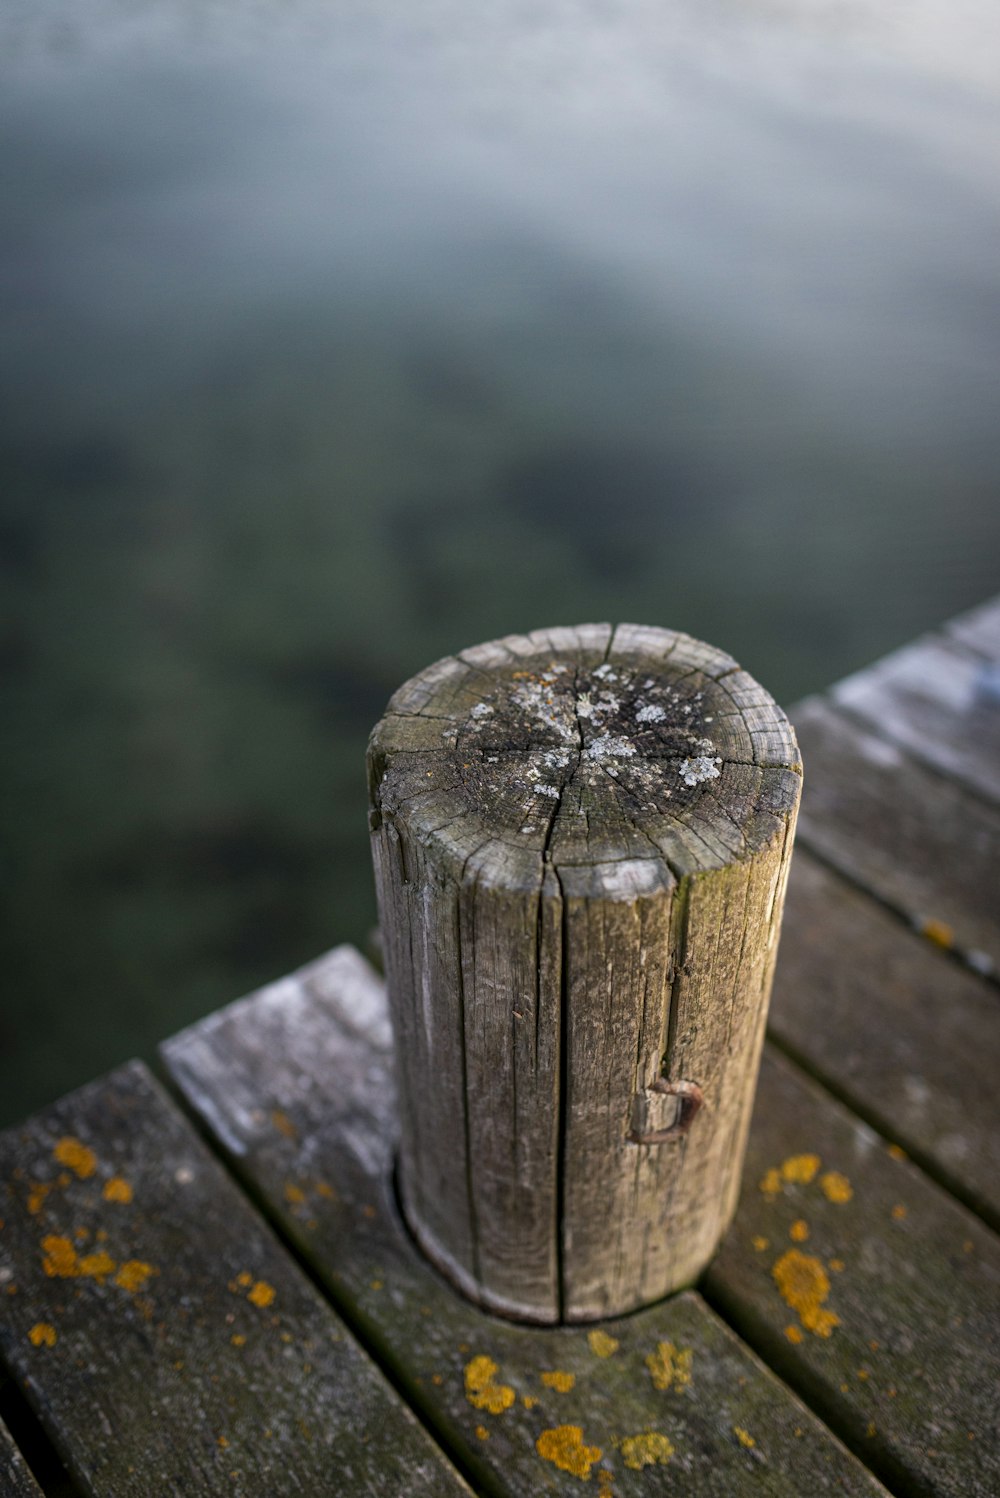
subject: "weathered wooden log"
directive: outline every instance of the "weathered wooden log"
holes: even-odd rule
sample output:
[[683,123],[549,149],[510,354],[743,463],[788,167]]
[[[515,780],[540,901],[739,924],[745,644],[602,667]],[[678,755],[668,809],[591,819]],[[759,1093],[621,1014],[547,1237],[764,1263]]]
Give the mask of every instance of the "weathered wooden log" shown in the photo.
[[696,1280],[734,1213],[755,1085],[801,781],[795,736],[777,704],[730,657],[683,634],[635,626],[591,625],[508,637],[443,660],[399,688],[372,736],[369,753],[374,863],[401,1087],[400,1195],[409,1225],[428,1256],[468,1295],[494,1311],[539,1322],[576,1321],[623,1313]]

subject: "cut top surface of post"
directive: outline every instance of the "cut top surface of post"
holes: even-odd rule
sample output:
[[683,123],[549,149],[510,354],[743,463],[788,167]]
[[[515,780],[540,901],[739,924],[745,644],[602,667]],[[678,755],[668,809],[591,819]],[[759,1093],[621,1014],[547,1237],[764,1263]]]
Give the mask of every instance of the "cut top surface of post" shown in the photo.
[[423,839],[444,842],[461,859],[474,859],[476,878],[522,889],[540,884],[545,868],[592,868],[605,895],[627,874],[615,864],[652,863],[667,883],[750,856],[772,837],[798,803],[800,762],[792,726],[770,695],[727,654],[678,632],[649,627],[599,624],[514,635],[446,658],[411,679],[395,693],[372,737],[370,760],[375,821],[386,811]]

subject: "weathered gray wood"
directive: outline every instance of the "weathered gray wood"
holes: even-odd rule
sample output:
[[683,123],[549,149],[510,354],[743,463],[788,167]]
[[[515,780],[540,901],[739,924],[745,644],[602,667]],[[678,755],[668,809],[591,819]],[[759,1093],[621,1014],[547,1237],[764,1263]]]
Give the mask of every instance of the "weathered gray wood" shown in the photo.
[[829,694],[834,704],[863,719],[875,731],[941,771],[957,777],[978,794],[1000,802],[1000,671],[976,654],[945,636],[927,637],[888,656],[863,671],[838,683]]
[[0,1137],[1,1230],[0,1271],[4,1292],[0,1350],[75,1479],[89,1495],[238,1495],[461,1493],[469,1491],[409,1411],[142,1066],[135,1062],[65,1099],[25,1125]]
[[897,1491],[962,1498],[991,1498],[1000,1490],[997,1391],[1000,1386],[1000,1239],[787,1061],[770,1053],[765,1058],[748,1157],[744,1191],[737,1218],[706,1278],[709,1291],[737,1326]]
[[810,774],[799,820],[799,836],[806,845],[905,916],[937,944],[952,947],[979,971],[995,974],[1000,964],[1000,910],[997,899],[997,871],[1000,854],[1000,810],[953,782],[929,770],[887,739],[861,728],[818,698],[809,699],[792,712]]
[[994,663],[1000,663],[1000,596],[948,622],[946,629],[949,634]]
[[306,1258],[447,1445],[458,1453],[484,1492],[497,1495],[578,1494],[587,1472],[591,1491],[628,1498],[669,1493],[700,1498],[880,1493],[879,1485],[691,1293],[598,1328],[529,1328],[493,1318],[456,1293],[420,1255],[399,1218],[391,1183],[398,1124],[385,987],[357,953],[342,947],[286,982],[252,996],[174,1038],[163,1048],[168,1067],[194,1109]]
[[373,735],[369,753],[374,861],[404,1100],[399,1184],[409,1223],[426,1252],[464,1291],[493,1309],[539,1321],[577,1320],[626,1311],[695,1280],[733,1212],[755,1079],[800,784],[797,747],[787,721],[765,691],[723,654],[684,635],[647,627],[594,625],[507,637],[438,663],[400,688]]
[[1000,1229],[1000,1175],[995,1158],[1000,1131],[1000,1016],[994,987],[933,948],[872,899],[811,858],[801,847],[792,868],[769,1022],[770,1033],[885,1135],[899,1144],[990,1223]]
[[0,1421],[0,1494],[5,1498],[42,1498],[42,1490],[37,1484],[5,1425]]

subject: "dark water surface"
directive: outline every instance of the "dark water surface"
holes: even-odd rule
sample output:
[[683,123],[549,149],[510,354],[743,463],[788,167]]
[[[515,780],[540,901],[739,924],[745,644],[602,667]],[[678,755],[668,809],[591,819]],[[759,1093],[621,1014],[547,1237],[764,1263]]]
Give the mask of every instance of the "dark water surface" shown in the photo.
[[923,7],[685,5],[554,3],[333,5],[11,1],[0,20],[0,789],[5,897],[0,1028],[0,1118],[12,1119],[338,940],[362,938],[373,918],[362,769],[365,736],[394,685],[441,654],[509,630],[594,618],[680,626],[733,652],[785,702],[823,685],[1000,587],[1000,47],[991,9]]

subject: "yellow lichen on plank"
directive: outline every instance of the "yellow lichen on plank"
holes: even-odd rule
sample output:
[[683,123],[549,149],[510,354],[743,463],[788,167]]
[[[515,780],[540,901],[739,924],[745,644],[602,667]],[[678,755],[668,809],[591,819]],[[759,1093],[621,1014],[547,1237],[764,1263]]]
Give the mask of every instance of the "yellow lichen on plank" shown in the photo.
[[42,1239],[43,1261],[43,1272],[50,1278],[74,1277],[79,1274],[79,1269],[76,1249],[69,1238],[57,1235],[49,1235]]
[[589,1331],[587,1338],[591,1352],[596,1356],[603,1359],[613,1356],[620,1346],[619,1340],[599,1329]]
[[647,1431],[625,1438],[621,1443],[621,1450],[625,1466],[630,1469],[638,1471],[652,1465],[666,1466],[676,1450],[666,1436],[658,1432]]
[[559,1370],[541,1372],[541,1380],[544,1385],[561,1393],[567,1393],[572,1390],[576,1382],[575,1375],[570,1372]]
[[115,1284],[131,1293],[135,1293],[143,1289],[149,1278],[160,1272],[154,1266],[145,1262],[133,1259],[122,1264],[115,1277]]
[[274,1302],[276,1292],[273,1286],[262,1280],[255,1282],[247,1296],[248,1301],[259,1308],[267,1308]]
[[498,1365],[486,1355],[478,1355],[470,1360],[464,1370],[465,1397],[474,1408],[484,1410],[492,1414],[500,1414],[515,1402],[515,1393],[513,1388],[496,1381],[496,1375],[499,1371]]
[[741,1446],[747,1449],[753,1449],[756,1445],[756,1441],[752,1435],[743,1427],[733,1426],[733,1432]]
[[559,1468],[583,1480],[589,1480],[592,1466],[602,1458],[603,1453],[601,1448],[584,1444],[582,1427],[575,1425],[563,1425],[542,1431],[536,1441],[536,1449],[539,1455]]
[[119,1176],[114,1176],[107,1181],[103,1189],[103,1197],[106,1201],[122,1204],[129,1204],[133,1199],[133,1192],[131,1187],[125,1179]]
[[808,1240],[809,1236],[809,1228],[807,1223],[803,1219],[799,1219],[791,1224],[789,1231],[789,1235],[792,1241],[800,1243]]
[[780,1171],[782,1179],[787,1182],[797,1184],[810,1184],[815,1177],[821,1165],[821,1158],[815,1154],[805,1153],[789,1157],[781,1164]]
[[804,1254],[797,1249],[790,1249],[774,1265],[772,1272],[776,1284],[787,1305],[798,1312],[802,1325],[808,1330],[821,1337],[829,1337],[833,1328],[839,1324],[839,1317],[822,1307],[830,1291],[830,1282],[820,1260],[814,1256]]
[[97,1158],[93,1151],[73,1136],[65,1136],[58,1141],[53,1150],[53,1155],[57,1162],[74,1171],[79,1178],[85,1179],[93,1175],[97,1167]]
[[35,1183],[30,1186],[27,1201],[27,1209],[30,1215],[37,1215],[41,1210],[47,1196],[52,1189],[51,1183]]
[[103,1249],[97,1252],[80,1258],[78,1262],[77,1272],[80,1276],[92,1278],[101,1283],[116,1270],[116,1262]]
[[647,1355],[645,1362],[655,1388],[662,1391],[671,1390],[679,1391],[691,1383],[693,1352],[692,1348],[678,1348],[671,1342],[659,1342],[655,1351]]
[[853,1198],[853,1189],[847,1177],[839,1171],[827,1171],[820,1179],[820,1186],[824,1194],[831,1203],[838,1204],[845,1204]]
[[46,1346],[51,1347],[56,1346],[57,1336],[55,1329],[51,1324],[44,1322],[38,1322],[30,1330],[28,1334],[29,1340],[34,1347]]
[[283,1135],[286,1139],[293,1140],[297,1139],[297,1131],[295,1126],[284,1110],[276,1109],[271,1112],[271,1121],[276,1130]]

